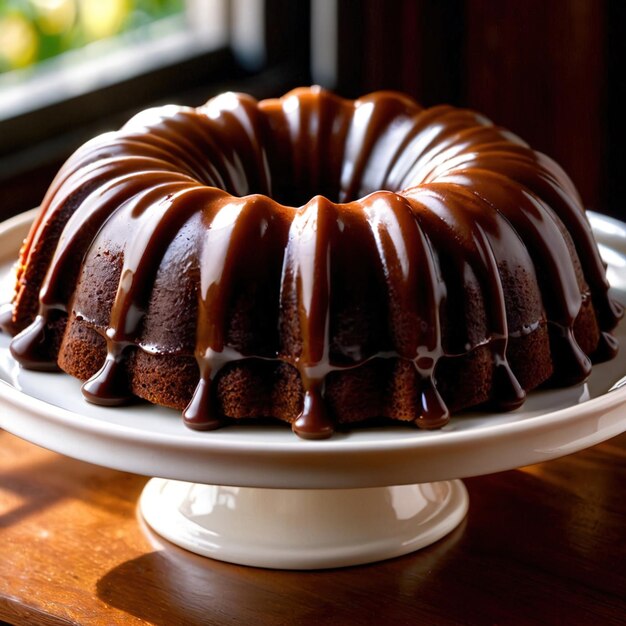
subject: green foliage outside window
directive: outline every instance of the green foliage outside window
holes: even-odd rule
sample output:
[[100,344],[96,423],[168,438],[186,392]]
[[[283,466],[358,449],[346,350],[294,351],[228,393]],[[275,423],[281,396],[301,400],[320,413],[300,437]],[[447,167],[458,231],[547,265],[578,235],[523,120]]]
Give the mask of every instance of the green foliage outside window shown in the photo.
[[33,65],[41,61],[84,46],[95,41],[138,29],[159,19],[183,12],[185,0],[0,0],[0,73]]

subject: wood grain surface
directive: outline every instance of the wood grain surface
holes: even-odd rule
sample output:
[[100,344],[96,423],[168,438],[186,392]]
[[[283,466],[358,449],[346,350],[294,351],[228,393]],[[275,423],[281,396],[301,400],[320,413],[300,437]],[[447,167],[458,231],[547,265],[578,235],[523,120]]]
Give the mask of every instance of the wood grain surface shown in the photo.
[[466,480],[471,500],[469,515],[459,528],[438,543],[411,555],[372,565],[315,572],[273,571],[243,567],[197,557],[162,541],[143,526],[135,507],[146,479],[68,459],[0,432],[0,619],[13,624],[151,624],[164,625],[227,624],[375,624],[624,624],[626,613],[626,435],[562,459],[517,470]]

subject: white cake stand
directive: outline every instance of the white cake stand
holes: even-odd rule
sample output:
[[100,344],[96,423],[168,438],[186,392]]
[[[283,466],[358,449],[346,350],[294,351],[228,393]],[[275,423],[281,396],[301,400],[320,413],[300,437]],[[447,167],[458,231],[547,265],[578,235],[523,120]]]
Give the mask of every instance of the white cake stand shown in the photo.
[[[326,441],[302,441],[286,427],[235,426],[204,434],[185,429],[177,412],[146,405],[112,409],[85,404],[77,381],[66,375],[22,371],[8,354],[8,337],[0,334],[0,426],[29,441],[74,458],[125,471],[156,477],[149,481],[140,499],[140,510],[150,526],[167,539],[196,553],[235,563],[272,568],[309,569],[346,566],[393,557],[416,550],[443,537],[461,522],[468,508],[468,495],[459,478],[501,471],[566,455],[606,440],[626,430],[626,387],[618,384],[626,374],[626,348],[611,362],[596,366],[586,384],[567,389],[533,392],[521,410],[504,414],[471,413],[455,418],[441,431],[425,432],[403,427],[362,429],[338,434]],[[619,297],[626,301],[626,225],[603,216],[592,215],[593,226],[609,268],[609,278]],[[11,291],[11,266],[33,215],[29,213],[0,224],[0,301],[7,300]],[[626,323],[616,331],[622,346],[626,346]]]

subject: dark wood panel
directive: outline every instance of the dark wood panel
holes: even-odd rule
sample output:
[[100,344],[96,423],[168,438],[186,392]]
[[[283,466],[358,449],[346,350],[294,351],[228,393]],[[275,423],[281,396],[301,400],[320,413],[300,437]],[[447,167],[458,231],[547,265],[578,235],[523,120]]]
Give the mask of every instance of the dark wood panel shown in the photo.
[[570,175],[590,208],[601,209],[600,198],[603,147],[603,93],[606,62],[603,45],[605,35],[603,5],[595,0],[580,0],[576,2],[533,0],[512,3],[495,0],[470,0],[466,6],[466,103],[517,133],[533,146],[556,159]]
[[442,102],[457,102],[461,96],[461,57],[463,37],[463,0],[450,0],[446,2],[430,2],[422,0],[400,0],[393,2],[382,0],[347,0],[339,3],[339,44],[338,48],[337,89],[343,96],[356,97],[366,92],[381,89],[395,89],[404,91],[426,105]]
[[626,105],[626,3],[622,0],[611,0],[607,3],[607,39],[604,46],[607,51],[607,80],[604,92],[604,112],[602,119],[606,138],[605,149],[602,161],[603,176],[602,195],[602,208],[626,220],[626,202],[622,195],[624,174],[626,170]]

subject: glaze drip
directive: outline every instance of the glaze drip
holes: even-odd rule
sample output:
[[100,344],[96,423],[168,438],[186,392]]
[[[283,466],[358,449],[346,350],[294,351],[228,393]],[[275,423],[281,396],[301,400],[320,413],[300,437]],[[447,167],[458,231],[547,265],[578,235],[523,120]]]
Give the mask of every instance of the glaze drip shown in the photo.
[[[547,326],[554,368],[553,383],[570,384],[586,379],[593,360],[610,358],[618,348],[610,332],[623,312],[609,295],[605,271],[573,184],[554,162],[530,149],[523,141],[476,113],[445,106],[424,110],[405,96],[384,91],[350,102],[318,88],[296,90],[279,99],[260,102],[240,94],[222,94],[198,109],[170,106],[148,110],[134,117],[118,132],[105,134],[81,147],[60,170],[43,203],[41,212],[22,249],[13,314],[2,311],[0,323],[13,334],[12,353],[26,368],[56,368],[56,354],[49,337],[66,316],[82,319],[101,336],[107,352],[99,370],[82,386],[87,401],[112,405],[127,402],[136,393],[127,366],[139,351],[195,358],[198,381],[183,415],[186,425],[199,430],[217,428],[226,421],[219,391],[222,374],[244,363],[294,370],[301,384],[300,410],[290,418],[293,430],[304,439],[329,437],[339,421],[326,397],[334,376],[366,370],[383,361],[411,369],[416,399],[405,418],[426,429],[445,426],[451,413],[439,387],[438,370],[462,358],[488,358],[492,405],[506,411],[520,406],[526,395],[510,359],[509,341]],[[193,290],[198,313],[192,343],[162,347],[146,339],[145,317],[153,304],[152,288],[167,254],[181,267],[180,283]],[[104,254],[117,285],[106,320],[93,319],[77,302],[74,289],[87,271],[84,258]],[[575,326],[592,303],[597,313],[598,341],[585,351],[577,342]],[[28,279],[25,268],[39,254],[42,259],[38,304],[19,304]],[[527,295],[526,318],[519,322],[514,288],[518,275],[539,287]],[[233,316],[243,308],[251,322],[233,324]],[[469,310],[483,311],[474,325],[466,325]],[[363,320],[380,330],[373,337],[360,328]],[[193,235],[180,235],[193,222]],[[54,243],[41,254],[43,240]]]

